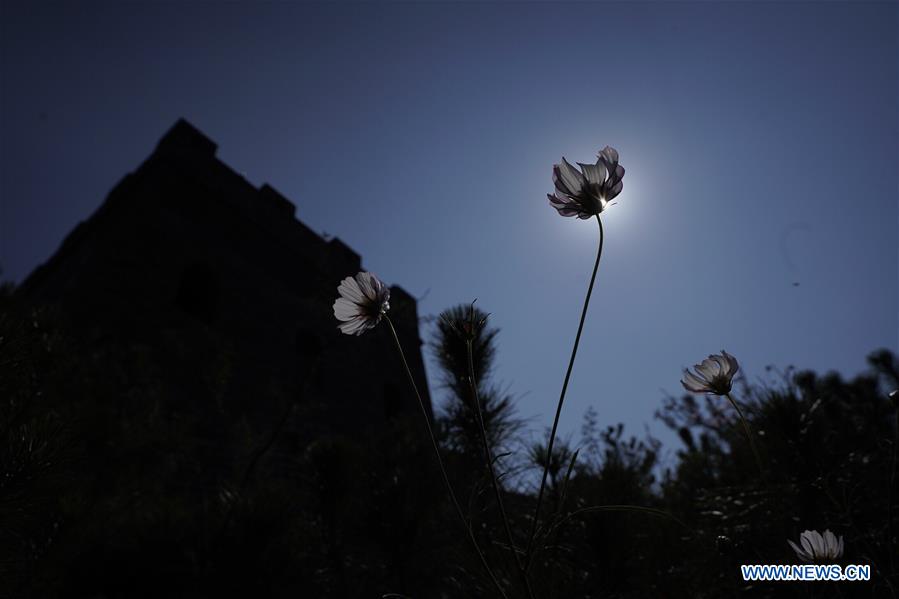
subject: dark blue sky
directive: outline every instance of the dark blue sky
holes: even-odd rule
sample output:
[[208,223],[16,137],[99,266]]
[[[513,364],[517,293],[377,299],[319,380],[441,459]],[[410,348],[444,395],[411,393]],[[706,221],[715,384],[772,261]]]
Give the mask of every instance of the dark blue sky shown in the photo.
[[178,117],[186,117],[219,144],[219,157],[257,185],[268,182],[298,204],[298,216],[315,230],[339,236],[363,255],[365,267],[421,297],[422,315],[477,297],[502,332],[497,376],[520,398],[519,409],[537,427],[550,425],[595,250],[596,223],[562,218],[547,204],[552,164],[562,157],[587,163],[607,143],[618,149],[627,172],[622,193],[605,217],[606,249],[563,417],[563,431],[576,431],[586,407],[594,405],[603,423],[625,422],[630,432],[662,431],[653,414],[665,392],[679,393],[681,369],[724,347],[737,357],[750,377],[764,376],[767,363],[857,373],[875,347],[899,348],[899,179],[899,44],[899,4],[824,2],[369,3],[73,3],[3,2],[0,128],[0,264],[6,277],[18,281],[53,253],[66,233],[94,210],[117,181],[141,162]]

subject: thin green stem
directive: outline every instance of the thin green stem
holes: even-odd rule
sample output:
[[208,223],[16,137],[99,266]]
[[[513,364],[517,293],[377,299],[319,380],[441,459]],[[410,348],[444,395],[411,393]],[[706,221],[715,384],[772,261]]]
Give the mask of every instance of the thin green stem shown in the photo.
[[428,414],[408,364],[395,328],[389,316],[385,315],[385,319],[393,336],[409,380],[418,401],[441,473],[450,499],[464,527],[468,537],[490,579],[502,597],[508,599],[507,595],[490,567],[475,537],[452,488]]
[[753,434],[745,417],[740,407],[730,393],[726,393],[726,397],[737,412],[743,427],[744,431],[749,443],[761,475],[764,480],[765,473],[760,456],[755,445]]
[[535,549],[533,545],[536,533],[550,465],[552,458],[552,453],[563,403],[576,355],[583,328],[602,253],[604,238],[603,226],[600,216],[596,215],[599,228],[599,239],[597,255],[585,299],[575,340],[560,395],[548,444],[546,461],[544,467],[529,537],[525,552],[525,571],[529,568]]
[[475,404],[484,452],[495,497],[505,531],[508,543],[520,576],[530,598],[534,599],[533,591],[526,571],[516,548],[508,517],[504,507],[502,496],[494,466],[494,462],[487,434],[477,386],[473,362],[473,353],[472,342],[470,338],[466,340],[469,382],[473,404]]

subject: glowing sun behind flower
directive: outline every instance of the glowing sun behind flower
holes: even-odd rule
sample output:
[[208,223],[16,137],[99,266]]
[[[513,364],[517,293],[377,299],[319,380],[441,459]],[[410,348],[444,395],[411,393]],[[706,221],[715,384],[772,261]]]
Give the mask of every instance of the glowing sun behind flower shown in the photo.
[[550,203],[562,217],[576,216],[580,219],[596,218],[599,236],[596,257],[566,373],[563,383],[546,449],[544,466],[524,558],[526,564],[531,557],[531,549],[535,538],[550,465],[553,458],[553,449],[561,413],[576,356],[601,258],[605,238],[601,214],[621,191],[623,187],[624,168],[618,164],[619,156],[617,151],[608,145],[599,152],[596,164],[577,163],[581,170],[577,170],[563,157],[560,163],[553,166],[552,176],[555,192],[547,195]]
[[607,146],[598,153],[596,164],[577,163],[581,170],[576,169],[563,157],[560,163],[553,166],[553,181],[556,191],[548,196],[549,202],[561,215],[567,217],[576,216],[582,220],[597,216],[607,208],[622,190],[625,169],[618,163],[619,157],[618,152],[613,148]]

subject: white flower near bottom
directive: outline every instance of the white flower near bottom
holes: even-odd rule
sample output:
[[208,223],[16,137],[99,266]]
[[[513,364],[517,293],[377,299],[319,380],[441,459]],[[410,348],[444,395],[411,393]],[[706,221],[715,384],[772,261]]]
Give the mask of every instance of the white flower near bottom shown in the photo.
[[350,335],[360,335],[366,331],[375,327],[390,308],[389,303],[390,294],[389,289],[372,273],[363,271],[352,277],[348,277],[342,280],[338,287],[339,296],[333,304],[334,315],[341,322],[337,327],[344,333]]
[[843,555],[844,547],[843,536],[837,538],[835,534],[828,530],[824,531],[823,535],[816,531],[806,530],[800,536],[801,547],[789,540],[787,541],[799,559],[807,563],[820,562],[833,562]]
[[726,395],[731,391],[732,381],[739,369],[739,364],[735,358],[722,349],[721,354],[714,354],[693,367],[694,371],[685,370],[684,377],[681,382],[686,390],[695,393],[709,393],[719,395]]

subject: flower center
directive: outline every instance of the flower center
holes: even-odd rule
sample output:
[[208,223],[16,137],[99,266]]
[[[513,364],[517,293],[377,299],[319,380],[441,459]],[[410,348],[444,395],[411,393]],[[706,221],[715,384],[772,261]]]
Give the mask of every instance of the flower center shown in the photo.
[[718,375],[713,377],[709,384],[712,389],[718,394],[723,395],[729,393],[731,389],[731,384],[728,377],[722,375]]
[[584,187],[583,199],[582,202],[584,208],[590,213],[595,214],[602,212],[606,205],[606,201],[603,196],[602,186],[594,183],[590,183]]

